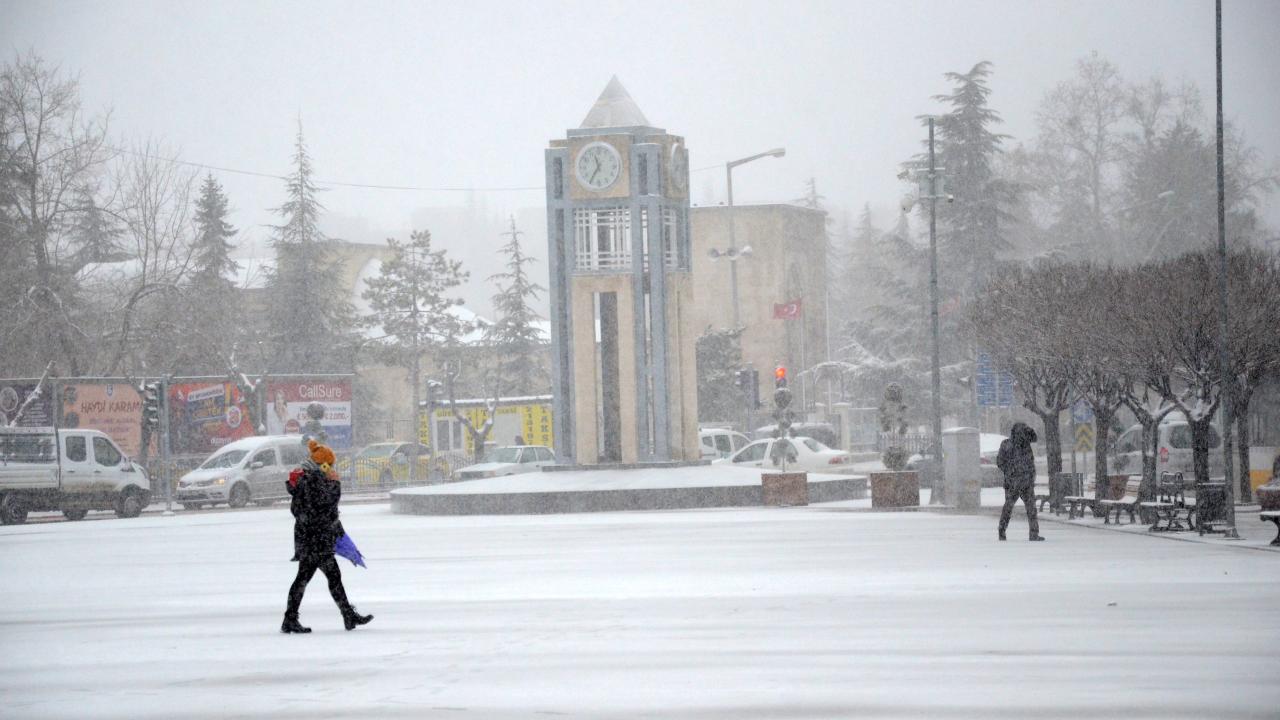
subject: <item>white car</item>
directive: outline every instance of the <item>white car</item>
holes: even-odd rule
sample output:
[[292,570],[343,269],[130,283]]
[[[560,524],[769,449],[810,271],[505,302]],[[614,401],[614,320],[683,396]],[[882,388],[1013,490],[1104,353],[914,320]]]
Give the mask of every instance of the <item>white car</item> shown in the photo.
[[237,440],[222,447],[197,468],[186,474],[180,479],[174,498],[188,510],[196,510],[205,505],[225,503],[234,508],[242,507],[251,501],[264,506],[288,498],[286,483],[290,471],[301,464],[309,455],[300,435],[256,436]]
[[[1184,419],[1174,416],[1167,418],[1158,425],[1157,478],[1161,472],[1183,472],[1183,483],[1190,488],[1195,482],[1194,475],[1191,427]],[[1111,468],[1118,473],[1137,474],[1142,472],[1142,428],[1140,424],[1135,424],[1125,431],[1112,446]],[[1216,426],[1210,426],[1208,459],[1210,477],[1219,477],[1225,473],[1221,448],[1222,439]],[[1147,448],[1148,453],[1152,453],[1152,448]]]
[[[788,470],[815,472],[832,472],[842,469],[850,464],[852,460],[848,453],[830,448],[809,437],[785,438],[791,445],[793,459],[786,463]],[[716,464],[724,463],[742,467],[776,468],[772,458],[773,445],[780,440],[769,438],[751,443],[730,457],[722,460],[715,461]]]
[[726,458],[752,442],[742,433],[727,429],[708,428],[699,430],[701,458],[705,460],[713,460]]
[[557,464],[552,449],[542,446],[509,446],[495,449],[488,456],[485,462],[475,464],[459,469],[454,475],[455,480],[470,480],[535,472],[539,472],[543,467]]

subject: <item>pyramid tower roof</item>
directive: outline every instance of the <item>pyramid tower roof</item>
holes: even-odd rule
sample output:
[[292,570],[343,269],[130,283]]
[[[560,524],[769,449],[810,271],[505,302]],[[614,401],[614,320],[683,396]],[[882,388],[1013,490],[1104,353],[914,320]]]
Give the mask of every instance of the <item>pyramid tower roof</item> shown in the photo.
[[614,75],[581,124],[579,129],[630,127],[649,127],[650,123],[615,75]]

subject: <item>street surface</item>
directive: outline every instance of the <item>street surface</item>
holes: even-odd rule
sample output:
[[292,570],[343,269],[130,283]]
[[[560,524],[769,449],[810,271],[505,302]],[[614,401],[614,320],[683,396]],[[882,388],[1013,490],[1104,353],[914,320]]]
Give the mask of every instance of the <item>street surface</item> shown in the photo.
[[370,561],[367,571],[340,561],[349,594],[360,610],[377,616],[370,626],[346,633],[319,577],[309,589],[300,620],[315,631],[303,637],[278,634],[287,588],[293,576],[288,508],[0,527],[1,692],[5,718],[681,718],[1276,718],[1280,712],[1280,554],[1049,523],[1046,543],[1025,543],[1025,523],[1016,515],[1008,543],[996,543],[994,517],[925,513],[868,513],[856,501],[812,507],[513,517],[428,517],[392,515],[384,504],[345,506],[344,523]]

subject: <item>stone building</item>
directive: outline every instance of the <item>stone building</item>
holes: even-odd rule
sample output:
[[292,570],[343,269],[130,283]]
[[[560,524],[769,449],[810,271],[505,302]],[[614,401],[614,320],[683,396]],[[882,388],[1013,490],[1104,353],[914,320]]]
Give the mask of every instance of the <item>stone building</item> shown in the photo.
[[[786,366],[798,400],[811,401],[811,381],[799,373],[827,359],[826,212],[785,204],[762,205],[693,207],[690,213],[696,302],[692,310],[693,324],[699,334],[709,328],[720,329],[733,326],[731,271],[736,264],[740,323],[745,327],[741,338],[744,360],[760,372],[761,401],[767,402],[775,366]],[[750,254],[731,260],[723,256],[729,245],[729,213],[733,214],[735,246],[740,250],[749,246]],[[798,313],[782,313],[793,319],[776,318],[775,307],[799,301]],[[711,261],[712,250],[722,257]]]

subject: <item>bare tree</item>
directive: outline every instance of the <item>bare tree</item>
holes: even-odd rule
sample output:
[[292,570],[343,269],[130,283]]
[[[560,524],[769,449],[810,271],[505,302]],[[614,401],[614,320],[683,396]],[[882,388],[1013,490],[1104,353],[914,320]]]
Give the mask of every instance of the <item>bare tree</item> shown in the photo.
[[[63,75],[57,67],[49,67],[34,52],[18,56],[0,71],[0,163],[4,168],[5,195],[12,209],[4,215],[8,233],[28,250],[19,259],[30,262],[29,271],[16,276],[21,280],[18,307],[10,308],[13,334],[41,347],[32,354],[64,357],[71,375],[79,375],[84,368],[83,350],[89,335],[78,316],[75,278],[76,268],[69,263],[70,227],[79,190],[89,185],[111,155],[105,144],[107,115],[85,118],[82,114],[77,80]],[[45,346],[45,337],[53,343]]]

